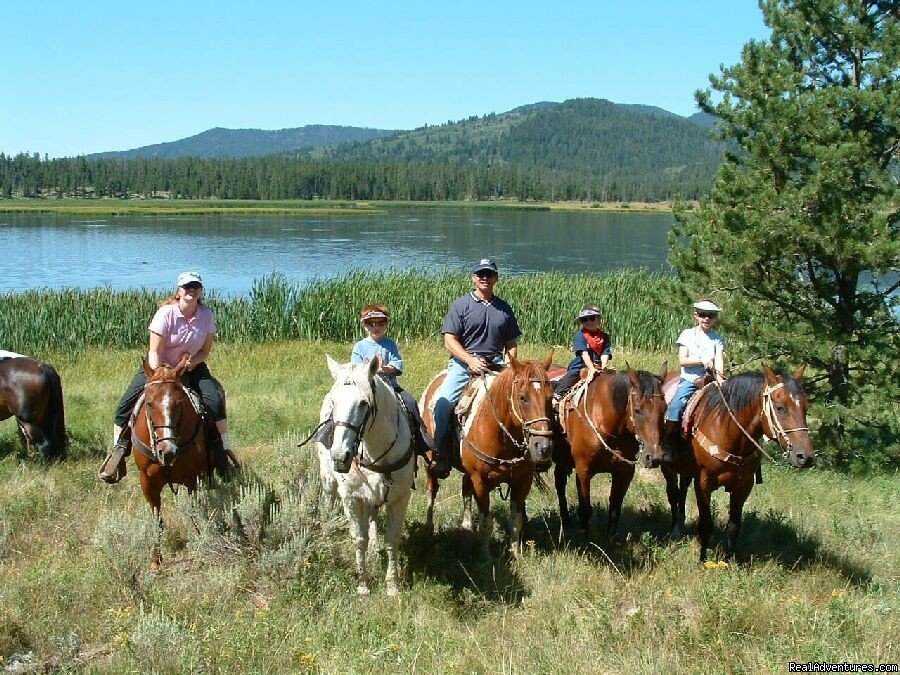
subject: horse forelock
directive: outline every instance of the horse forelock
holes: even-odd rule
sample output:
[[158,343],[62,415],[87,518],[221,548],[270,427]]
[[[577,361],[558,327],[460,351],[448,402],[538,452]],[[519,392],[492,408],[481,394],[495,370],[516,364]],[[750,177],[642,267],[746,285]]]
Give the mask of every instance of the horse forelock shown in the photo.
[[341,364],[332,389],[333,393],[338,394],[343,391],[347,391],[344,387],[352,386],[356,388],[361,398],[370,404],[374,404],[373,395],[373,386],[378,387],[377,380],[381,378],[374,378],[374,386],[369,377],[368,364],[360,364],[348,363],[346,364]]

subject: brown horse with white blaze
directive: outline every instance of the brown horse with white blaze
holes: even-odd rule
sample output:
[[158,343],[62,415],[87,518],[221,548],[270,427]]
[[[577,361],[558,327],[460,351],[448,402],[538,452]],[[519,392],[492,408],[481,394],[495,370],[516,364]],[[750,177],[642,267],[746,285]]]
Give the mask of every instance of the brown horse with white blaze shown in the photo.
[[[480,514],[480,529],[487,546],[493,527],[493,521],[490,511],[490,491],[506,483],[510,490],[510,539],[515,553],[520,552],[526,499],[531,489],[536,467],[550,465],[552,446],[552,388],[547,376],[553,352],[543,361],[520,361],[510,357],[509,364],[500,373],[482,376],[473,383],[477,388],[470,413],[459,433],[459,452],[452,464],[462,472],[462,493],[464,501],[463,529],[472,529],[472,498],[477,503]],[[442,372],[431,382],[421,400],[422,416],[429,432],[434,433],[434,422],[432,412],[434,396],[445,376]],[[440,483],[428,473],[427,478],[428,505],[425,525],[433,529],[433,509]],[[455,435],[448,432],[448,439]]]
[[[198,407],[199,401],[193,400],[180,380],[187,368],[188,359],[186,355],[176,367],[164,363],[153,369],[144,361],[147,382],[132,417],[132,440],[135,463],[139,471],[142,493],[161,524],[161,492],[166,485],[182,484],[191,492],[196,489],[200,477],[210,472],[211,464],[207,449],[207,437],[204,420]],[[162,562],[158,540],[151,554],[151,570],[157,570]]]
[[575,469],[578,500],[578,516],[581,528],[586,532],[593,512],[590,490],[591,478],[598,473],[610,473],[611,479],[606,536],[614,535],[618,527],[622,504],[635,472],[635,466],[640,460],[647,467],[659,466],[662,456],[661,440],[666,407],[661,388],[667,369],[664,363],[660,376],[628,367],[626,371],[600,370],[584,385],[585,389],[571,409],[567,409],[563,398],[560,420],[566,431],[554,448],[555,482],[561,518],[564,523],[569,519],[565,490],[569,474]]
[[65,459],[67,445],[64,408],[61,381],[57,371],[49,364],[26,357],[18,355],[0,360],[0,421],[15,417],[27,448],[35,446],[45,460]]
[[792,375],[763,366],[761,372],[750,372],[732,376],[721,385],[714,383],[704,388],[689,420],[689,435],[678,440],[679,446],[674,463],[661,465],[667,484],[667,494],[672,511],[672,536],[679,536],[684,527],[686,492],[693,479],[699,515],[698,528],[701,561],[705,560],[713,527],[710,504],[711,494],[722,486],[730,495],[727,533],[729,557],[735,554],[741,526],[743,506],[752,490],[764,451],[760,443],[763,433],[780,444],[789,463],[796,468],[808,468],[813,464],[815,455],[806,419],[808,401],[801,384],[804,367],[800,368]]

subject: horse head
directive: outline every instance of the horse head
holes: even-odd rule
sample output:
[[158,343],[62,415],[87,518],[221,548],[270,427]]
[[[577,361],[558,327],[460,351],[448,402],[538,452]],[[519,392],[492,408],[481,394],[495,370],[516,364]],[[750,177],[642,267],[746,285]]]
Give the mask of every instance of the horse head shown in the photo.
[[[148,445],[156,461],[163,466],[172,466],[182,449],[190,444],[196,437],[200,430],[201,420],[181,383],[181,378],[187,369],[188,358],[186,354],[176,367],[161,363],[155,370],[144,359],[143,364],[147,377],[144,393],[143,409],[150,441]],[[187,433],[183,433],[184,426],[192,415],[198,419]]]
[[376,384],[374,378],[380,367],[380,362],[378,358],[362,364],[339,364],[332,357],[325,355],[334,383],[329,393],[332,406],[332,418],[334,426],[334,433],[330,451],[334,469],[337,473],[347,473],[350,469],[352,461],[357,454],[367,425],[377,413],[375,391]]
[[545,361],[519,361],[511,356],[509,363],[512,379],[509,397],[510,412],[521,426],[529,457],[539,471],[548,468],[552,460],[552,397],[553,389],[546,374],[552,362],[552,349]]
[[639,446],[639,456],[645,467],[650,468],[658,467],[662,463],[663,449],[662,444],[666,406],[662,386],[667,374],[667,363],[663,362],[659,377],[645,372],[638,373],[626,363],[627,373],[630,383],[628,407],[629,424]]
[[790,463],[797,468],[807,468],[813,464],[815,455],[810,436],[806,417],[808,405],[808,401],[801,384],[805,366],[799,367],[792,376],[785,373],[776,373],[764,365],[762,369],[765,382],[765,388],[762,395],[763,421],[763,431],[770,438],[777,440]]

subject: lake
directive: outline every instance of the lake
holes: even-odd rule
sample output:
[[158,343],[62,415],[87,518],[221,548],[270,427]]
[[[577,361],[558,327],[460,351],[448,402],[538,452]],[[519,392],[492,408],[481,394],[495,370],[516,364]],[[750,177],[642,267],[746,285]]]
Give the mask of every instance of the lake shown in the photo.
[[667,234],[674,220],[670,213],[576,212],[517,210],[498,208],[395,208],[374,215],[172,216],[102,216],[94,218],[64,214],[0,214],[0,292],[42,288],[171,288],[179,271],[199,270],[208,288],[225,295],[244,295],[258,277],[277,272],[300,284],[313,278],[340,275],[349,269],[368,270],[391,269],[458,270],[465,275],[474,260],[488,255],[496,259],[502,274],[556,271],[569,273],[600,272],[631,266],[667,272]]

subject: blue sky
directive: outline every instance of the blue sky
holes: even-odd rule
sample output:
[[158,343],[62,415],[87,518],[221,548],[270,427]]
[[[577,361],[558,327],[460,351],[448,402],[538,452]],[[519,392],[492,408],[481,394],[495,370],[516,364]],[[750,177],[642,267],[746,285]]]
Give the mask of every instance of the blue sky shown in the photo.
[[738,61],[743,43],[769,35],[755,0],[604,0],[565,2],[420,1],[416,2],[322,2],[258,0],[162,0],[144,3],[131,0],[1,0],[0,27],[5,58],[0,115],[0,151],[8,154],[24,151],[60,156],[125,149],[187,137],[213,127],[276,129],[320,123],[387,128],[410,128],[510,109],[528,103],[590,97],[658,106],[683,116],[696,111],[692,92],[708,85],[708,75]]

